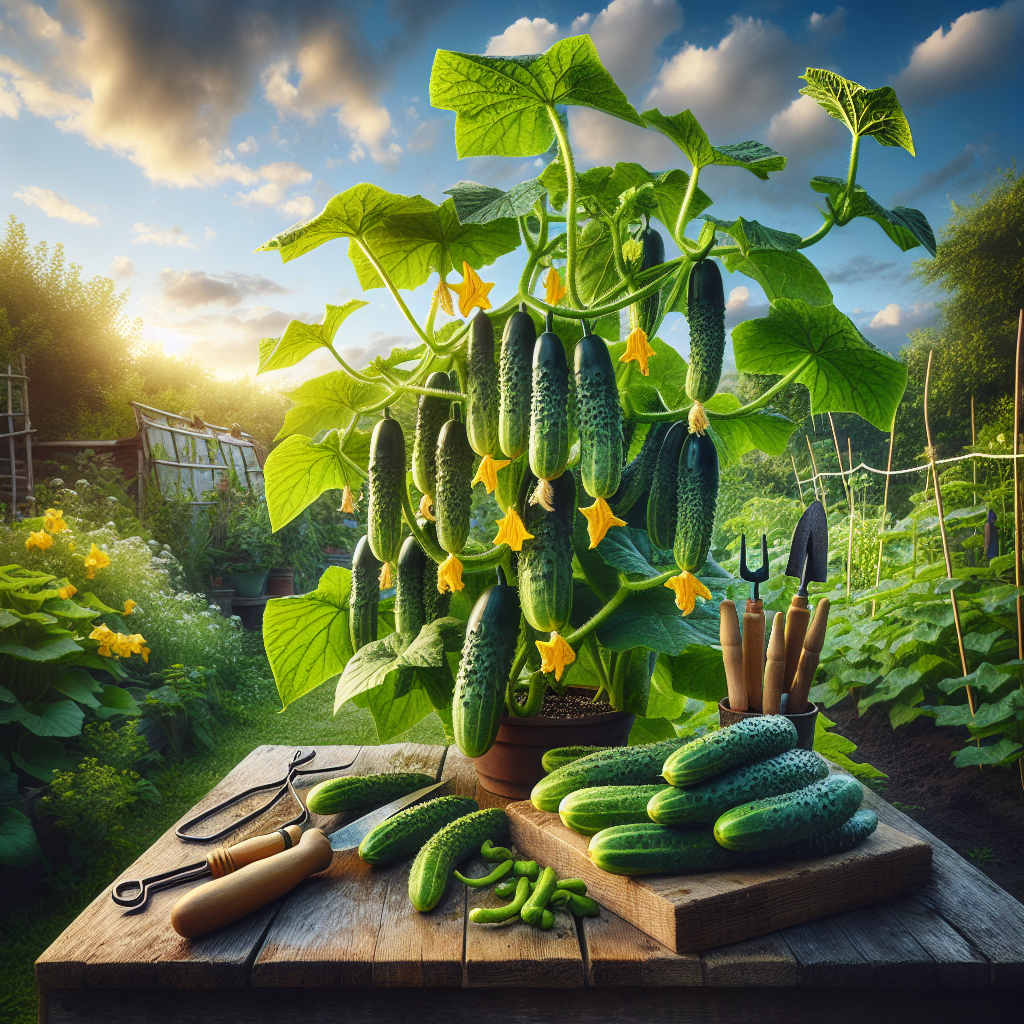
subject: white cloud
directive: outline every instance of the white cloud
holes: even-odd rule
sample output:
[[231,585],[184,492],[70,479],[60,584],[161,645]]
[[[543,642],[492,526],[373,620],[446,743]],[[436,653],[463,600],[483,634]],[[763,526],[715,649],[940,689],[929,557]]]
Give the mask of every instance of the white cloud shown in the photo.
[[847,140],[845,129],[838,121],[828,115],[820,105],[808,96],[799,96],[772,118],[766,137],[767,143],[791,159],[808,157],[826,151]]
[[[873,314],[865,313],[861,323],[861,328],[873,343],[885,350],[894,353],[899,351],[907,342],[907,335],[916,330],[935,325],[937,313],[934,303],[929,301],[923,301],[907,306],[891,303]],[[854,315],[859,314],[860,310],[854,310]]]
[[299,196],[290,200],[278,207],[279,212],[295,220],[304,220],[309,218],[314,212],[314,200],[309,196]]
[[902,101],[912,103],[933,102],[947,95],[1000,80],[1012,73],[1021,47],[1021,25],[1024,12],[1024,0],[1010,0],[1001,6],[967,12],[951,23],[948,32],[940,25],[927,39],[914,47],[908,64],[892,82]]
[[137,270],[129,257],[125,256],[114,257],[110,265],[110,272],[113,277],[120,280],[127,279],[133,277],[137,274]]
[[903,311],[900,305],[895,303],[890,303],[883,309],[879,311],[874,315],[869,324],[869,328],[873,328],[898,327],[901,322]]
[[735,312],[743,309],[748,305],[750,298],[750,290],[745,286],[737,286],[730,291],[726,304],[726,310],[730,312]]
[[247,295],[276,294],[288,294],[288,290],[262,275],[252,275],[235,272],[213,275],[197,270],[175,270],[168,268],[161,272],[158,282],[160,303],[165,307],[181,310],[217,303],[229,306],[238,305]]
[[410,137],[407,146],[408,152],[431,152],[439,139],[444,122],[442,118],[430,118],[418,124],[415,130]]
[[259,152],[259,147],[257,142],[253,136],[249,135],[245,140],[238,144],[236,148],[238,152],[244,155],[254,154]]
[[280,204],[284,199],[284,190],[275,182],[269,182],[264,185],[247,193],[237,192],[236,197],[233,201],[233,205],[244,206],[264,206],[271,207]]
[[36,186],[23,187],[22,191],[14,193],[14,197],[31,206],[39,208],[51,218],[61,219],[75,224],[88,225],[97,225],[101,222],[97,217],[75,206],[53,191]]
[[558,25],[540,17],[532,19],[521,17],[500,34],[491,37],[485,50],[485,55],[500,56],[511,56],[527,54],[536,54],[544,51],[565,34],[560,31]]
[[213,229],[209,227],[205,228],[204,242],[208,243],[217,237],[217,232]]
[[261,178],[276,183],[285,188],[295,184],[305,183],[312,179],[312,173],[304,168],[299,164],[291,161],[271,163],[260,167],[257,172]]
[[573,24],[572,32],[589,31],[603,62],[616,81],[626,90],[644,83],[649,77],[657,49],[668,35],[682,28],[684,23],[683,11],[674,0],[613,0],[585,27]]
[[860,255],[851,257],[837,267],[822,272],[830,284],[851,284],[881,278],[892,279],[900,274],[901,269],[906,270],[905,265],[895,261],[882,261],[868,255]]
[[837,38],[846,34],[845,11],[843,7],[838,6],[828,15],[815,12],[811,14],[808,23],[811,30],[815,33],[826,38]]
[[21,104],[16,92],[12,89],[8,88],[4,79],[0,77],[0,116],[5,116],[14,119],[18,119]]
[[161,246],[173,246],[191,248],[197,248],[191,242],[189,238],[180,227],[176,226],[170,228],[158,229],[155,225],[138,222],[133,225],[132,233],[138,236],[132,240],[134,244],[144,243],[155,244]]

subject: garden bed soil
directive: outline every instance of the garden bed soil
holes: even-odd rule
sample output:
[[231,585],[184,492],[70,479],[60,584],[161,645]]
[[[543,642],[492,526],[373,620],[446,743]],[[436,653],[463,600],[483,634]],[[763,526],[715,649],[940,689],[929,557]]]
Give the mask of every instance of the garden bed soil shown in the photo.
[[606,713],[612,710],[607,701],[600,701],[595,703],[590,695],[584,695],[570,690],[563,694],[557,694],[549,691],[544,698],[541,710],[539,714],[544,717],[570,719],[582,718]]
[[876,787],[886,799],[979,868],[1019,901],[1024,902],[1024,800],[1018,768],[956,768],[950,755],[964,746],[965,730],[935,727],[931,719],[924,716],[894,732],[884,711],[873,707],[860,717],[850,697],[824,712],[837,723],[837,731],[858,745],[853,760],[868,762],[889,776],[888,782]]

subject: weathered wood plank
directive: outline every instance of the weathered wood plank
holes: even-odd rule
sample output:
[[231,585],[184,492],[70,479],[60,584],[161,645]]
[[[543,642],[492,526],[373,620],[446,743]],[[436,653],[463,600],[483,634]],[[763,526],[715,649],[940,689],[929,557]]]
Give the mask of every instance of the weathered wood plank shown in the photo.
[[871,983],[871,968],[858,951],[842,927],[838,925],[833,916],[782,930],[778,933],[796,958],[799,985],[809,987],[851,987],[866,986]]
[[767,935],[704,951],[701,955],[704,973],[704,985],[714,987],[781,987],[796,986],[798,977],[796,960],[783,939],[777,935]]

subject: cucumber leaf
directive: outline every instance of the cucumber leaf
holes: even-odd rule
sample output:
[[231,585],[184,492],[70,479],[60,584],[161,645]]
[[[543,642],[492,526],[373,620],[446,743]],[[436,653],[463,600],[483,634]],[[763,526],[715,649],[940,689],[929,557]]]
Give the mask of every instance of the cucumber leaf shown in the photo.
[[437,50],[430,78],[430,102],[433,107],[456,112],[455,139],[459,158],[492,155],[518,157],[539,156],[549,151],[556,137],[552,120],[557,105],[579,105],[594,108],[640,126],[644,123],[604,67],[589,35],[582,35],[560,40],[543,54],[508,57],[496,57]]
[[718,648],[702,645],[694,645],[686,648],[676,656],[662,655],[659,660],[659,669],[663,664],[668,671],[672,690],[683,699],[692,698],[706,702],[712,701],[716,702],[728,695],[722,651]]
[[686,396],[685,389],[688,365],[678,351],[658,337],[648,339],[655,352],[649,361],[649,375],[645,377],[640,371],[639,364],[635,361],[624,363],[619,361],[626,349],[625,340],[609,346],[619,392],[628,394],[631,404],[638,407],[644,404],[644,411],[651,411],[646,408],[645,396],[653,399],[651,392],[657,392],[664,407],[672,409],[688,407],[692,404]]
[[452,198],[460,224],[486,224],[499,219],[520,217],[528,213],[540,197],[546,194],[547,190],[540,177],[517,184],[507,191],[470,181],[460,181],[444,192]]
[[783,297],[800,299],[812,305],[830,305],[833,301],[833,295],[826,281],[814,265],[802,252],[773,249],[748,248],[745,253],[732,252],[723,256],[723,262],[730,273],[741,273],[755,281],[761,286],[770,302]]
[[955,753],[954,758],[955,767],[992,764],[1008,764],[1019,759],[1024,751],[1019,742],[1004,738],[995,744],[979,747],[969,746]]
[[739,246],[743,255],[747,255],[751,249],[772,250],[787,252],[795,252],[802,240],[801,235],[769,228],[756,221],[749,221],[740,216],[732,222],[704,214],[703,219],[734,239]]
[[839,734],[830,731],[836,724],[819,711],[815,723],[815,731],[813,743],[813,749],[832,762],[858,778],[888,778],[886,774],[867,763],[853,762],[848,755],[855,752],[857,748],[855,743]]
[[729,392],[719,392],[704,405],[712,424],[711,433],[723,465],[734,465],[747,451],[760,450],[775,457],[784,453],[789,439],[797,424],[781,414],[759,409],[739,419],[724,419],[721,414],[732,413],[743,405],[736,396]]
[[352,701],[357,706],[369,709],[373,718],[379,743],[386,743],[405,733],[433,712],[435,709],[425,686],[419,680],[415,672],[393,674],[383,683],[355,696]]
[[581,301],[586,305],[593,305],[599,297],[619,282],[620,278],[615,263],[613,247],[610,232],[603,222],[591,219],[585,226],[579,238],[577,253],[579,261],[577,279],[577,287]]
[[41,852],[31,821],[23,814],[12,807],[0,807],[0,865],[8,867],[26,867],[40,858]]
[[352,313],[369,304],[361,300],[351,300],[340,306],[327,304],[324,318],[317,324],[310,325],[294,319],[287,326],[281,339],[264,338],[260,340],[258,374],[295,365],[311,353],[321,348],[333,351],[333,340],[342,322]]

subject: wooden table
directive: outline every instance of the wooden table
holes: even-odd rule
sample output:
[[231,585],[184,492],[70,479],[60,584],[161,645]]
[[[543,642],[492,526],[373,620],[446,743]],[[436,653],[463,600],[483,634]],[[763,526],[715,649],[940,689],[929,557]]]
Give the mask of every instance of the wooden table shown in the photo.
[[[1024,907],[933,836],[868,790],[864,797],[884,821],[933,845],[933,880],[893,900],[699,954],[677,955],[604,909],[599,918],[577,921],[559,912],[555,929],[545,934],[517,923],[501,929],[467,925],[467,907],[490,898],[453,883],[440,907],[425,916],[413,911],[407,897],[408,861],[373,872],[353,852],[336,855],[332,867],[250,917],[201,940],[182,940],[169,926],[169,909],[183,889],[158,892],[145,912],[124,912],[103,891],[37,961],[40,1021],[111,1024],[168,1024],[179,1021],[278,1024],[282,1021],[380,1023],[516,1022],[685,1024],[692,1022],[813,1021],[817,1024],[976,1020],[991,1024],[1024,1017]],[[374,747],[320,747],[314,764],[324,766],[356,760],[343,775],[395,770],[425,771],[450,781],[452,792],[475,796],[483,807],[507,802],[478,788],[472,765],[454,748],[405,744]],[[186,817],[236,792],[280,776],[294,748],[264,745],[248,756]],[[183,844],[170,829],[122,877],[139,877],[197,860],[207,848]],[[236,836],[266,831],[292,816],[295,810],[280,805]],[[315,823],[330,830],[338,820],[314,817]]]

